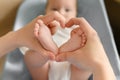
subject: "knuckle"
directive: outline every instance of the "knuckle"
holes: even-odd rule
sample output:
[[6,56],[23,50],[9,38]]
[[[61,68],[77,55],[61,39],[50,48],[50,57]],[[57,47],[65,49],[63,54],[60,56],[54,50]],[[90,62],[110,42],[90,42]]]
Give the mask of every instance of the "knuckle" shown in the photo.
[[98,34],[94,29],[92,33],[91,32],[92,37],[97,37],[98,35]]

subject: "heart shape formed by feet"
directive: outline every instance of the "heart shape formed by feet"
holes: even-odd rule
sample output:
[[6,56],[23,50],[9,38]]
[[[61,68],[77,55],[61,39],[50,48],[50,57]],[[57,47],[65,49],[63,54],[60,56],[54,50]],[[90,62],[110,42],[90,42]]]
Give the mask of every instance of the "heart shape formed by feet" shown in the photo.
[[47,26],[40,20],[39,19],[35,25],[35,31],[34,29],[35,35],[38,39],[42,45],[45,49],[54,53],[55,55],[58,54],[58,50],[59,50],[59,54],[60,53],[68,51],[73,51],[80,48],[84,46],[86,42],[86,37],[83,30],[80,28],[80,26],[72,30],[70,36],[71,34],[71,37],[68,41],[58,48],[58,47],[54,41],[51,34],[50,29],[47,27],[49,26]]

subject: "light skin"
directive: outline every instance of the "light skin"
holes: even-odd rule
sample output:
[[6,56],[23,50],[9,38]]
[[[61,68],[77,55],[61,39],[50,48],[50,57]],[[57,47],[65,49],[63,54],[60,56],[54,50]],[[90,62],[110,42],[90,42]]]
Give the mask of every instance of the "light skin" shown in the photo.
[[[81,48],[74,51],[71,51],[63,52],[56,57],[56,61],[60,62],[67,61],[68,61],[79,69],[81,69],[81,67],[87,70],[92,72],[93,76],[93,80],[116,80],[115,75],[112,68],[107,56],[103,47],[97,34],[97,33],[89,24],[84,18],[74,18],[70,20],[66,25],[67,27],[71,27],[70,26],[75,24],[78,25],[82,26],[79,28],[83,31],[86,36],[87,41],[86,42],[84,46],[84,47]],[[48,65],[47,63],[40,68],[46,68],[44,67],[47,65]],[[35,72],[34,74],[38,74],[39,77],[40,75],[40,74]],[[35,68],[37,72],[38,69],[39,71],[39,69]],[[37,80],[41,80],[39,79],[34,79]],[[41,70],[43,69],[40,69],[40,72]],[[47,67],[46,69],[48,69]],[[44,73],[43,75],[45,75]],[[47,77],[46,79],[48,79]]]
[[[54,60],[55,59],[55,55],[49,54],[50,57],[44,58],[44,57],[41,52],[37,52],[33,50],[28,50],[30,51],[27,51],[25,56],[24,56],[26,64],[27,65],[29,70],[31,73],[33,80],[39,80],[39,78],[43,80],[47,80],[48,78],[48,68],[49,70],[48,65],[46,62],[48,62],[48,60]],[[57,21],[61,23],[62,24],[60,24],[63,28],[65,24],[65,19],[60,13],[56,12],[51,12],[51,13],[44,16],[42,16],[41,15],[40,20],[42,20],[42,24],[43,22],[45,23],[40,25],[48,25],[52,23],[48,23],[47,21],[43,21],[47,19],[48,20],[52,22],[53,21]],[[36,26],[39,24],[35,24],[36,28],[34,30],[34,34],[37,34],[36,37],[41,33],[36,32],[37,28],[38,27],[40,26]],[[53,51],[48,48],[47,50],[46,49],[46,47],[45,46],[42,45],[42,47],[45,47],[44,49],[46,50],[47,51],[48,51],[52,53],[56,51]],[[41,76],[39,72],[45,72],[43,73],[42,74]],[[35,22],[38,23],[39,23],[39,19]],[[47,27],[45,29],[49,30]],[[39,68],[38,66],[43,66]],[[41,29],[44,30],[44,29],[45,28]],[[52,34],[47,34],[50,35],[51,35]],[[48,33],[50,33],[49,31]],[[48,36],[50,37],[52,36]],[[53,42],[52,44],[54,44]],[[47,52],[46,54],[48,54]],[[52,40],[51,41],[52,43]],[[35,73],[37,74],[34,74]]]
[[97,34],[97,33],[89,24],[84,18],[74,18],[72,19],[65,25],[69,27],[74,24],[82,26],[81,29],[82,27],[82,29],[85,33],[87,38],[87,42],[86,42],[85,46],[77,50],[70,52],[66,52],[62,53],[58,56],[57,56],[56,60],[59,61],[68,61],[79,68],[84,67],[84,68],[89,70],[92,71],[93,75],[93,79],[96,80],[116,80],[115,77],[115,75],[112,68],[107,56],[103,47]]
[[35,27],[34,31],[35,35],[38,39],[45,49],[50,51],[54,53],[55,54],[59,53],[58,52],[58,48],[56,44],[54,42],[52,38],[52,37],[51,33],[49,29],[44,23],[42,20],[38,20],[36,24],[35,23]]
[[72,18],[76,17],[77,13],[77,9],[76,2],[78,0],[48,0],[48,4],[46,10],[46,14],[48,14],[53,11],[57,11],[62,15],[64,16],[67,21],[68,21]]
[[[48,79],[48,75],[49,67],[48,68],[49,62],[48,62],[44,65],[42,66],[40,65],[44,63],[40,62],[44,59],[43,58],[38,56],[36,52],[32,51],[28,51],[27,54],[26,56],[25,54],[25,60],[29,70],[31,72],[32,76],[33,79],[36,80],[46,80]],[[73,30],[72,29],[71,35],[71,39],[60,47],[59,50],[59,52],[72,51],[84,46],[84,45],[86,41],[86,39],[83,31],[78,28],[77,28]],[[46,46],[49,44],[45,42],[49,42],[53,41],[51,35],[50,36],[50,31],[47,26],[43,24],[43,22],[39,20],[36,25],[35,28],[35,33],[36,37],[41,41],[39,42],[44,42],[41,44],[45,44],[42,46],[45,47],[47,50],[52,49],[49,51],[56,52],[55,48],[56,49],[57,48],[55,44],[56,43],[51,43],[50,45],[54,48],[49,47],[51,46]],[[85,70],[80,69],[82,70],[77,71],[78,69],[74,67],[72,67],[72,71],[76,71],[74,72],[72,72],[72,75],[74,75],[74,76],[72,76],[71,75],[71,80],[72,78],[75,79],[80,78],[82,79],[85,79],[86,77],[86,75],[84,74],[88,74],[90,73],[83,71]],[[75,77],[76,73],[82,73],[81,74],[82,77],[79,77],[81,78],[77,77],[76,75]],[[45,33],[46,34],[48,38],[45,37]],[[42,75],[39,73],[43,71]],[[46,71],[46,74],[43,75],[43,73],[45,73]],[[74,41],[77,39],[79,41]],[[41,32],[42,30],[43,32],[43,33]],[[68,47],[71,46],[73,47]],[[84,76],[85,76],[84,78],[83,77]],[[80,71],[82,72],[79,72]],[[74,73],[75,73],[75,74],[73,74]]]
[[[76,2],[78,0],[49,0],[47,1],[46,12],[45,10],[46,14],[52,13],[50,12],[57,11],[58,12],[65,17],[67,23],[71,18],[72,18],[76,17],[77,13],[77,9]],[[55,27],[59,25],[60,24],[56,22],[52,22],[52,27],[50,27],[51,32],[53,35],[56,31],[56,28],[58,27]]]
[[[46,58],[54,59],[54,57],[53,53],[52,53],[49,51],[48,51],[42,47],[38,40],[34,35],[34,31],[32,30],[34,30],[34,26],[37,20],[40,19],[45,23],[43,24],[48,24],[55,20],[59,22],[62,27],[64,27],[65,22],[65,18],[58,13],[56,12],[52,12],[52,13],[44,16],[40,16],[36,17],[36,18],[26,25],[21,29],[20,29],[17,31],[12,31],[1,37],[0,38],[0,57],[4,56],[4,55],[13,50],[16,48],[25,46],[26,47],[30,48],[30,49],[35,51],[39,53],[43,53],[41,55],[45,57]],[[50,15],[52,14],[52,16]]]
[[[46,14],[48,14],[54,11],[58,11],[60,14],[66,18],[66,22],[70,20],[71,18],[76,17],[76,7],[75,3],[76,5],[76,0],[70,0],[72,1],[66,0],[48,0],[48,4],[46,10]],[[46,49],[53,52],[56,56],[56,54],[58,51],[56,44],[53,42],[49,29],[46,27],[49,27],[51,31],[51,33],[55,33],[55,31],[56,25],[52,27],[51,27],[44,25],[42,21],[38,20],[36,24],[35,33],[36,36],[45,49]],[[41,67],[41,66],[36,68],[35,66],[35,68],[31,67],[33,62],[34,64],[34,66],[42,64],[40,61],[42,60],[36,55],[36,56],[33,54],[37,54],[33,51],[29,51],[25,56],[25,60],[29,70],[32,75],[33,79],[36,80],[40,80],[40,79],[45,80],[49,79],[48,78],[48,71],[47,73],[49,67],[45,67],[49,65],[45,65]],[[85,44],[86,40],[85,36],[83,31],[78,28],[76,29],[74,29],[71,34],[71,39],[66,43],[59,48],[59,51],[60,53],[66,51],[72,51],[82,47]],[[71,80],[75,80],[73,79],[80,80],[87,80],[91,74],[91,72],[81,68],[82,69],[79,69],[75,67],[72,64],[71,69],[72,73],[71,78]],[[37,75],[41,75],[39,74],[42,72],[39,70],[43,70],[44,68],[44,73],[47,72],[44,76],[44,78],[42,73],[42,76],[39,76],[39,79],[38,77]],[[34,58],[39,58],[39,61],[34,60],[36,61],[35,62],[30,60],[33,58],[34,55]],[[53,22],[53,24],[56,24],[56,22]],[[37,71],[36,75],[34,73]],[[69,46],[73,45],[72,46],[72,47]],[[75,44],[70,44],[73,43]],[[37,79],[35,78],[37,77]],[[79,41],[76,41],[77,40]],[[33,57],[30,57],[31,56]],[[80,75],[77,75],[78,74]]]
[[[115,75],[108,59],[102,45],[96,32],[88,23],[85,19],[81,18],[83,19],[78,18],[80,19],[72,19],[67,25],[68,27],[74,24],[77,24],[82,26],[84,32],[85,32],[87,39],[87,41],[85,45],[82,49],[79,49],[75,51],[71,52],[65,52],[58,56],[57,55],[56,61],[66,61],[66,60],[68,61],[77,67],[80,68],[79,64],[80,65],[81,65],[85,67],[86,68],[87,68],[92,71],[94,76],[93,75],[94,79],[95,80],[116,80],[115,77]],[[28,32],[31,28],[31,26],[26,27],[29,29],[23,29],[22,33],[21,30],[19,33],[15,32],[16,33],[12,32],[11,32],[7,34],[0,38],[0,53],[8,52],[20,46],[26,44],[22,42],[24,42],[28,42],[28,40],[26,40],[28,38],[31,39],[33,39],[33,37],[29,38],[31,37],[27,37],[28,36],[31,36],[29,35],[28,34],[26,39],[21,39],[20,37],[20,40],[23,41],[19,43],[19,40],[16,44],[16,42],[11,43],[13,42],[11,41],[15,41],[18,35],[19,37],[24,31],[24,34]],[[31,46],[34,44],[28,44]],[[10,44],[7,43],[11,42]],[[4,55],[6,54],[1,54]],[[96,48],[96,52],[95,50]],[[98,55],[99,53],[99,57]],[[80,57],[82,58],[79,58]]]

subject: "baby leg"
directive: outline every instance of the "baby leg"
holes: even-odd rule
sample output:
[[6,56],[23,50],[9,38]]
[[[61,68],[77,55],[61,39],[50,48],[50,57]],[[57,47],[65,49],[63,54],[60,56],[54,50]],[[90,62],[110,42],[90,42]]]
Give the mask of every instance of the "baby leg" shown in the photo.
[[[71,36],[70,40],[67,41],[69,42],[67,42],[60,47],[59,49],[60,53],[63,52],[69,51],[73,51],[80,48],[84,47],[85,44],[87,40],[85,34],[84,33],[80,28],[80,27],[77,28],[73,30],[72,29]],[[84,69],[83,68],[79,69],[73,65],[71,65],[71,80],[88,80],[88,79],[91,74],[92,73]]]
[[24,56],[25,63],[32,77],[32,80],[48,80],[48,75],[49,65],[48,67],[49,63],[48,61],[47,63],[47,59],[45,59],[42,55],[41,57],[40,53],[37,53],[31,50],[29,50],[29,52],[28,50]]
[[45,49],[54,53],[55,54],[59,53],[58,52],[58,48],[56,44],[54,42],[52,38],[51,32],[50,32],[49,28],[45,25],[44,24],[41,20],[38,20],[36,24],[35,23],[35,28],[34,32],[36,37],[37,37],[40,42],[41,45],[42,43],[42,45]]
[[[49,65],[49,61],[47,62],[48,59],[43,59],[45,58],[41,55],[39,54],[41,53],[37,53],[33,51],[28,51],[24,57],[26,65],[27,65],[28,69],[29,70],[31,75],[33,79],[34,80],[48,80]],[[54,53],[55,54],[57,54],[58,49],[56,45],[53,41],[52,38],[51,33],[48,27],[45,25],[44,24],[41,20],[38,20],[36,24],[35,25],[34,33],[35,35],[38,39],[40,43],[45,49]]]

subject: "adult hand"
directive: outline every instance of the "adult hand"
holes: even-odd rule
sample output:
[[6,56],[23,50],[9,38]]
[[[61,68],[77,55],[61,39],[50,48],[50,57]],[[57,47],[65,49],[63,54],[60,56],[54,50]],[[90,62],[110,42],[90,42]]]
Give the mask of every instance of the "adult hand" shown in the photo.
[[87,38],[87,42],[86,42],[85,46],[75,51],[69,52],[59,53],[61,54],[57,56],[56,60],[59,61],[68,61],[74,65],[79,68],[81,68],[81,67],[92,71],[98,68],[98,64],[102,64],[106,65],[106,63],[109,64],[109,62],[105,52],[99,38],[97,33],[89,24],[84,18],[74,18],[70,20],[66,25],[68,27],[69,27],[73,25],[79,25],[81,29],[85,34]]
[[[45,16],[40,16],[40,20],[41,18],[46,25],[47,25],[50,30],[52,35],[57,31],[58,26],[61,26],[63,29],[65,26],[66,20],[65,19],[59,12],[55,11],[54,11],[50,13],[49,13]],[[48,22],[49,19],[51,22]],[[56,17],[53,17],[54,16]],[[51,19],[52,19],[52,20],[51,21]],[[63,20],[63,21],[62,22],[62,20]],[[63,24],[63,22],[64,22],[64,23]]]
[[53,12],[44,16],[39,16],[30,22],[29,24],[25,25],[26,26],[21,29],[15,32],[16,36],[16,40],[15,40],[18,46],[16,47],[22,47],[23,46],[27,47],[36,52],[41,53],[43,53],[41,55],[49,57],[48,56],[50,57],[52,54],[53,56],[51,57],[55,56],[50,52],[49,52],[43,48],[37,39],[34,35],[34,27],[36,22],[40,19],[44,22],[44,24],[48,25],[50,23],[54,21],[58,21],[63,28],[65,24],[65,19],[62,15],[57,12]]

